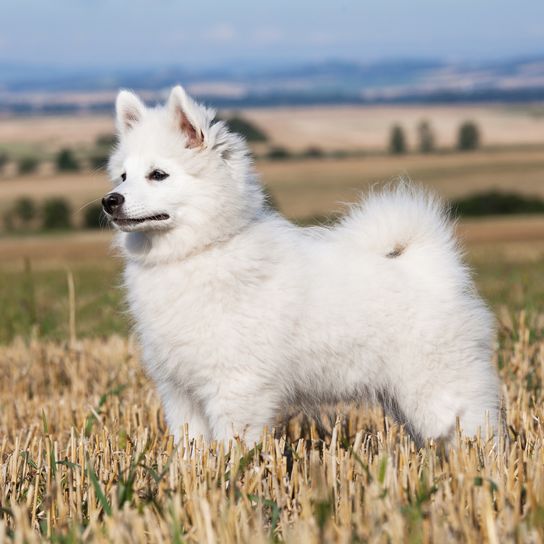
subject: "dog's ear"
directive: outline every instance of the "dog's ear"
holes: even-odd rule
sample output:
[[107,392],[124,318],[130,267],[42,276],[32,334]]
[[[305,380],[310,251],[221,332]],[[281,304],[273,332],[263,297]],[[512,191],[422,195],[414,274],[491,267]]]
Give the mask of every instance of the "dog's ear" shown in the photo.
[[141,121],[145,111],[145,106],[139,98],[132,92],[126,90],[122,90],[117,94],[116,105],[116,124],[118,132],[122,135],[132,129],[135,125]]
[[168,108],[177,126],[186,138],[186,146],[189,148],[201,148],[204,144],[204,134],[206,119],[203,110],[185,91],[181,86],[175,86],[171,92],[168,101]]

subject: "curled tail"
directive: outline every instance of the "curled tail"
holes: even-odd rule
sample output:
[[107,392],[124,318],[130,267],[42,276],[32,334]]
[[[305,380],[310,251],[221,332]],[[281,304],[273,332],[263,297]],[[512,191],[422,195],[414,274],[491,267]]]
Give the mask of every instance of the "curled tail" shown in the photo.
[[421,249],[432,249],[458,256],[457,245],[452,221],[449,212],[441,200],[434,194],[407,181],[401,181],[382,189],[371,192],[359,205],[355,206],[338,227],[338,234],[347,235],[360,247],[388,258],[399,257],[408,251],[412,252]]

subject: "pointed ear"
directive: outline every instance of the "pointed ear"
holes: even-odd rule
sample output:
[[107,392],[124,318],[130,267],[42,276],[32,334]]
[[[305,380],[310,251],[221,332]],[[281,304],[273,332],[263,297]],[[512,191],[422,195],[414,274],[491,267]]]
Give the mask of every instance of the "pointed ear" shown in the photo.
[[116,122],[117,128],[120,134],[124,134],[133,128],[136,124],[140,122],[145,112],[145,106],[139,98],[132,92],[126,90],[122,90],[117,94],[116,105]]
[[202,109],[185,91],[181,86],[175,86],[171,92],[168,101],[168,108],[179,130],[185,135],[188,148],[198,148],[204,145],[203,123],[205,120]]

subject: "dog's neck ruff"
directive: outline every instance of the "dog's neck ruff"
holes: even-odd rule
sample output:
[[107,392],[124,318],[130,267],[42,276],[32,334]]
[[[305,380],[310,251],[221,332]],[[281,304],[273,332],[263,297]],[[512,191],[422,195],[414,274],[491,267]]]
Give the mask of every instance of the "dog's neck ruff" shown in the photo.
[[210,241],[190,248],[183,240],[176,240],[176,232],[166,232],[148,233],[142,232],[120,233],[116,245],[125,259],[139,264],[143,266],[153,266],[159,264],[166,264],[184,261],[191,259],[215,249],[219,249],[223,247],[261,220],[264,216],[262,210],[256,216],[242,224],[236,229]]

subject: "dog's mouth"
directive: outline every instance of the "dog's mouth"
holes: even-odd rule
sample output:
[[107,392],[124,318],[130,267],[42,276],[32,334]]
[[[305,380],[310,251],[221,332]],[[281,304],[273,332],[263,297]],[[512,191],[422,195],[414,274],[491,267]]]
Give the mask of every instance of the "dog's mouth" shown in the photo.
[[112,216],[112,222],[121,227],[126,226],[130,226],[137,225],[148,222],[156,222],[165,221],[171,218],[167,213],[161,213],[150,216],[135,218]]

